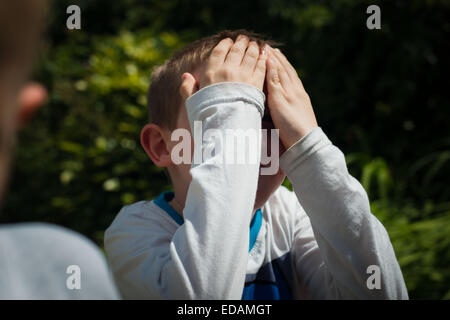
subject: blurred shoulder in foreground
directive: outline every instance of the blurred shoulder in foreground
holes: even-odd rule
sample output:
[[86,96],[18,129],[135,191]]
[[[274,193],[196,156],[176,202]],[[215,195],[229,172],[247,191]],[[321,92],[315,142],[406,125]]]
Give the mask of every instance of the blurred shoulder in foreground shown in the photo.
[[68,229],[53,225],[41,223],[24,223],[22,224],[4,225],[0,227],[0,299],[118,299],[119,295],[115,287],[103,254],[95,244],[83,236]]

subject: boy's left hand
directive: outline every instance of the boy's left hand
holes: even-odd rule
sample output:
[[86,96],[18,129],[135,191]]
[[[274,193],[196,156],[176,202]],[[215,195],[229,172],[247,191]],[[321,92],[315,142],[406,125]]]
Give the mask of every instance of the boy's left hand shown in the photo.
[[279,129],[279,133],[280,139],[286,149],[290,147],[312,130],[318,126],[311,103],[310,99],[304,88],[300,79],[296,71],[286,58],[278,49],[274,49],[269,47],[267,63],[266,75],[267,93],[268,93],[267,100],[270,113],[275,128]]

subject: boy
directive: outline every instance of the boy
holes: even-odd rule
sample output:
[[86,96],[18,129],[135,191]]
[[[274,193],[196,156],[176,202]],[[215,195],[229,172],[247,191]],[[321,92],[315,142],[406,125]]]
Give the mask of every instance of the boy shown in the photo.
[[[343,154],[328,139],[317,124],[310,101],[295,70],[280,51],[270,47],[259,37],[243,30],[223,32],[195,42],[176,54],[153,74],[148,96],[150,123],[141,131],[141,144],[153,162],[158,166],[167,168],[174,190],[162,194],[154,201],[142,201],[123,208],[105,234],[105,248],[121,293],[125,298],[156,299],[408,299],[407,291],[387,233],[379,221],[371,214],[368,198],[360,183],[348,174]],[[279,129],[280,149],[280,168],[274,175],[262,175],[263,164],[250,162],[238,164],[223,162],[226,150],[223,141],[205,133],[209,130],[258,130],[272,127]],[[195,149],[191,158],[204,158],[201,162],[175,164],[174,157],[177,142],[171,136],[175,129],[194,130],[195,123],[201,123],[202,137],[193,132]],[[261,159],[260,145],[266,143],[258,135],[257,146],[248,146]],[[292,183],[295,193],[280,186],[286,175]],[[373,267],[377,270],[378,281],[367,280]],[[215,152],[204,152],[213,145]],[[267,91],[267,107],[263,91]]]

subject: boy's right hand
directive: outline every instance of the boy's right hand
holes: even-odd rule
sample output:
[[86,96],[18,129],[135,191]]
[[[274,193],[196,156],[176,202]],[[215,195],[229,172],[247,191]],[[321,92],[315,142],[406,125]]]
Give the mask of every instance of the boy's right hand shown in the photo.
[[[222,39],[212,51],[207,61],[206,65],[201,71],[198,78],[198,87],[199,89],[215,83],[224,82],[238,82],[252,85],[263,91],[263,87],[266,73],[266,54],[263,50],[261,53],[257,43],[253,41],[249,42],[248,37],[240,35],[234,43],[230,38]],[[183,73],[183,82],[180,88],[180,92],[185,99],[195,92],[195,79],[190,73]]]

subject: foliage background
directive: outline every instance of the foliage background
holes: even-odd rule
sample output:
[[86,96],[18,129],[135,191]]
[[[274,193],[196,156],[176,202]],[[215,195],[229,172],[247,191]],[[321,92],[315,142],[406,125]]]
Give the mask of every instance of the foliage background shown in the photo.
[[[152,68],[161,63],[177,49],[197,38],[225,29],[247,28],[286,44],[281,48],[296,67],[313,102],[319,123],[334,143],[345,153],[350,172],[359,179],[369,194],[373,213],[385,224],[392,241],[412,299],[450,299],[450,187],[448,183],[450,168],[449,100],[450,0],[359,1],[355,0],[276,0],[241,1],[121,0],[59,0],[53,2],[46,36],[34,78],[46,85],[50,94],[50,101],[21,133],[7,204],[1,215],[2,222],[45,221],[60,224],[81,232],[102,246],[103,233],[122,206],[138,200],[150,199],[170,187],[162,171],[153,165],[139,146],[139,130],[146,122],[145,94]],[[82,31],[69,31],[66,27],[66,8],[71,4],[80,5],[82,12]],[[371,3],[381,6],[382,30],[366,29],[366,9]]]

